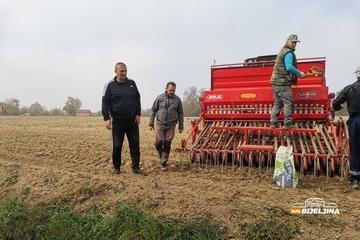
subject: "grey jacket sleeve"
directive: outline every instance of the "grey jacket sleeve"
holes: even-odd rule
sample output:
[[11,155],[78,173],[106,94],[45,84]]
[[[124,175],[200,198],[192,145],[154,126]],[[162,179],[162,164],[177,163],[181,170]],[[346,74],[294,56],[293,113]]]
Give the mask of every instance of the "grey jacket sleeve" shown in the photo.
[[158,110],[158,97],[157,97],[154,102],[151,108],[151,111],[149,121],[149,126],[153,127],[154,126],[154,122],[156,114]]

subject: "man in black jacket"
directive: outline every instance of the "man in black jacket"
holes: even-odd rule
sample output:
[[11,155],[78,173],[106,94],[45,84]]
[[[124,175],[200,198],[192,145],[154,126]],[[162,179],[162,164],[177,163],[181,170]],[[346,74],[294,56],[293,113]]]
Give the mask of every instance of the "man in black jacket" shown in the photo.
[[184,122],[182,102],[180,98],[175,94],[176,86],[175,82],[168,82],[165,89],[165,92],[159,95],[155,100],[151,109],[151,113],[149,122],[149,126],[150,130],[154,130],[154,120],[156,115],[156,136],[155,147],[159,155],[159,161],[161,165],[161,170],[166,172],[167,168],[167,164],[171,148],[171,143],[174,137],[176,124],[179,123],[179,133],[182,133],[184,126]]
[[349,114],[349,118],[347,122],[348,129],[349,135],[350,157],[350,165],[349,178],[351,187],[355,189],[359,189],[360,173],[360,116],[360,66],[358,66],[355,72],[357,81],[352,84],[345,87],[333,101],[332,105],[335,111],[341,110],[342,108],[341,104],[347,102],[347,110]]
[[116,76],[107,83],[104,88],[102,100],[102,112],[104,119],[106,128],[112,131],[112,157],[114,168],[113,174],[116,175],[120,174],[121,160],[121,153],[125,134],[126,134],[129,144],[132,163],[133,173],[138,174],[146,174],[139,168],[140,160],[139,137],[139,129],[141,109],[140,94],[134,80],[127,78],[127,68],[125,64],[119,61],[115,66],[115,70]]

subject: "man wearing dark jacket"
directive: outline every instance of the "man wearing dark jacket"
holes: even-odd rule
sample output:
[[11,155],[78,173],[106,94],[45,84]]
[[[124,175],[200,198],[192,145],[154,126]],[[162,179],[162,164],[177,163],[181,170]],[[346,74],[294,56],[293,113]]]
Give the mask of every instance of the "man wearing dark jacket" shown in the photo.
[[132,163],[133,173],[138,174],[146,174],[139,167],[140,161],[139,138],[139,129],[141,109],[140,94],[134,80],[127,78],[127,68],[125,64],[119,61],[115,66],[115,70],[116,76],[105,85],[102,98],[102,114],[104,118],[106,128],[112,131],[112,157],[114,168],[113,176],[120,174],[121,160],[121,153],[125,134],[126,134],[129,144]]
[[332,105],[335,111],[338,111],[342,109],[341,104],[347,102],[347,110],[349,114],[349,120],[348,118],[347,123],[349,134],[350,156],[350,169],[349,174],[350,186],[355,189],[359,189],[360,173],[360,116],[360,66],[358,66],[355,72],[357,81],[350,85],[346,86],[334,100],[333,99]]
[[179,133],[182,133],[184,126],[184,122],[182,102],[180,98],[176,94],[175,96],[176,84],[173,82],[168,82],[165,89],[165,92],[156,98],[151,109],[151,112],[149,124],[149,129],[154,131],[154,120],[156,116],[156,136],[155,147],[159,155],[159,162],[161,165],[161,170],[166,172],[167,168],[167,164],[171,148],[171,143],[174,137],[176,124],[179,123],[178,130],[179,128]]

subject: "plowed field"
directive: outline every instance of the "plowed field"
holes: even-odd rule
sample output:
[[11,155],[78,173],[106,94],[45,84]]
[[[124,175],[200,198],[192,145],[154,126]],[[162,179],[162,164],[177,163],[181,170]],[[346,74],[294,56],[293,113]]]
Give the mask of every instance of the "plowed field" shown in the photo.
[[[244,223],[265,222],[270,218],[274,218],[280,223],[286,222],[290,225],[301,227],[302,234],[296,236],[300,239],[357,239],[359,234],[360,216],[360,191],[351,189],[346,180],[341,181],[340,176],[327,180],[325,176],[300,176],[299,185],[294,189],[279,188],[272,181],[272,171],[268,172],[264,169],[260,175],[256,169],[231,172],[231,167],[225,169],[212,167],[207,169],[195,167],[189,168],[189,158],[172,152],[168,172],[161,172],[158,164],[154,147],[154,133],[147,128],[148,118],[142,118],[140,127],[141,143],[141,168],[147,172],[148,176],[139,176],[131,173],[131,163],[127,141],[124,143],[123,156],[124,162],[121,174],[117,176],[112,176],[111,147],[110,135],[101,117],[82,118],[78,117],[0,117],[0,201],[13,196],[22,196],[29,205],[65,203],[72,207],[75,211],[84,212],[88,211],[95,205],[99,206],[104,214],[109,216],[113,213],[116,203],[124,200],[137,204],[145,212],[162,218],[185,221],[189,219],[208,218],[219,225],[222,233],[227,239],[243,239],[239,226]],[[303,203],[308,198],[321,198],[327,203],[336,203],[340,211],[340,215],[301,215],[289,215],[290,209],[293,203]],[[175,135],[173,148],[179,146],[181,138],[185,138],[190,130],[190,122],[187,118],[185,133]]]

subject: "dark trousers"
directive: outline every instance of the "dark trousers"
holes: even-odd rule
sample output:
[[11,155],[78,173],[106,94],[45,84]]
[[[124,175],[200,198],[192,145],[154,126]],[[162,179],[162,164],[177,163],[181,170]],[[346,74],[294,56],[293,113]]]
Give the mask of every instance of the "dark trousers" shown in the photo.
[[139,139],[139,128],[135,120],[119,120],[113,119],[112,126],[112,140],[113,144],[112,149],[112,157],[114,168],[121,168],[121,154],[125,133],[129,143],[130,152],[132,163],[132,169],[139,169],[140,158]]
[[359,116],[349,118],[347,122],[349,133],[350,158],[350,163],[349,180],[360,180],[360,115],[357,115]]

